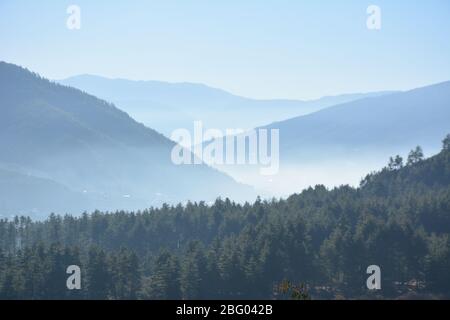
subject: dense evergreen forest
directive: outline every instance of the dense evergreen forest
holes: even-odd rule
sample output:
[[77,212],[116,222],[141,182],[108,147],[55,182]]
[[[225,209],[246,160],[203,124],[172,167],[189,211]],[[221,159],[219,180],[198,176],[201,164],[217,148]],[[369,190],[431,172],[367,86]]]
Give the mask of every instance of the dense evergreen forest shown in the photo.
[[[444,141],[442,152],[425,160],[420,146],[413,150],[405,161],[399,156],[392,158],[386,167],[365,177],[358,188],[343,186],[328,191],[323,185],[307,189],[286,199],[267,201],[258,200],[252,204],[237,204],[227,199],[218,199],[212,206],[201,202],[175,206],[164,206],[136,212],[95,212],[77,217],[52,215],[43,222],[24,217],[0,220],[0,299],[237,299],[258,298],[269,299],[286,298],[275,289],[284,279],[305,289],[305,296],[315,299],[364,298],[399,298],[403,297],[450,298],[450,134]],[[67,290],[66,285],[66,267],[75,264],[82,268],[82,290]],[[368,291],[366,287],[366,268],[373,264],[381,267],[382,290]]]

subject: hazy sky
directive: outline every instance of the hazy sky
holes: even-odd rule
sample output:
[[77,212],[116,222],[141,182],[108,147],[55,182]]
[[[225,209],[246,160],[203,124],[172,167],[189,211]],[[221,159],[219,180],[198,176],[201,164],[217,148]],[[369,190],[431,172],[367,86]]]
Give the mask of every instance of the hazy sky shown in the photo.
[[[297,0],[220,0],[138,1],[128,0],[100,1],[88,0],[58,1],[0,0],[0,60],[19,64],[50,78],[57,79],[84,73],[123,78],[177,82],[200,82],[246,96],[258,98],[311,98],[334,94],[392,89],[408,89],[450,79],[450,0],[407,1],[403,0],[358,0],[327,1]],[[381,31],[373,31],[366,28],[367,8],[371,3],[381,7],[382,19]],[[81,30],[70,30],[66,27],[67,7],[76,3],[81,9]]]

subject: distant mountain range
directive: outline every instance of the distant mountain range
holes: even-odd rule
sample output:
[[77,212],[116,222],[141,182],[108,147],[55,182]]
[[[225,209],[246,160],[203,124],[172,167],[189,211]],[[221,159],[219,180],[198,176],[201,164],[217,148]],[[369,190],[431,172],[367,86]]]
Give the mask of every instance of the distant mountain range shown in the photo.
[[440,150],[440,142],[445,135],[450,132],[450,81],[386,96],[367,98],[334,106],[311,114],[273,123],[264,128],[271,129],[279,129],[282,137],[280,145],[282,157],[288,162],[296,162],[311,158],[315,161],[318,155],[339,155],[346,156],[364,153],[376,153],[381,150],[402,152],[418,144],[433,152]]
[[366,98],[330,107],[313,113],[264,126],[260,129],[278,129],[280,137],[280,173],[272,177],[262,177],[253,167],[217,166],[217,167],[240,181],[245,182],[281,195],[286,195],[309,186],[322,183],[331,186],[349,183],[356,185],[363,174],[386,164],[389,156],[400,154],[404,156],[418,144],[423,146],[426,156],[440,151],[442,139],[450,132],[450,81],[404,92],[375,97]]
[[213,200],[219,195],[241,199],[256,196],[251,188],[237,183],[227,176],[205,165],[189,166],[177,166],[172,164],[170,156],[174,143],[159,133],[135,121],[127,114],[109,103],[75,89],[51,82],[16,65],[0,62],[0,211],[0,215],[31,213],[44,216],[51,211],[79,213],[81,208],[88,210],[138,209],[167,202],[172,203],[188,200]]
[[170,83],[155,81],[134,81],[122,79],[111,79],[90,75],[81,75],[59,81],[59,83],[74,87],[116,104],[121,109],[127,112],[135,119],[150,127],[155,129],[169,137],[173,129],[182,128],[192,130],[194,121],[201,120],[205,128],[214,128],[222,130],[229,128],[249,129],[276,121],[284,120],[294,117],[314,112],[333,105],[352,101],[367,97],[380,96],[393,93],[389,91],[382,92],[350,94],[326,97],[317,100],[305,101],[280,99],[276,100],[259,100],[240,97],[219,89],[209,87],[201,84],[187,83]]
[[[242,200],[254,199],[256,191],[247,185],[255,186],[263,196],[271,195],[284,196],[316,184],[334,185],[358,183],[361,176],[385,164],[390,155],[405,154],[419,143],[427,155],[437,152],[443,137],[450,132],[450,81],[405,92],[385,92],[328,97],[313,101],[271,100],[252,100],[202,85],[186,83],[174,84],[152,81],[113,80],[89,75],[70,78],[57,83],[49,81],[18,66],[0,62],[0,215],[27,214],[46,216],[50,211],[79,213],[83,210],[141,209],[149,206],[193,200],[212,200],[219,196]],[[148,126],[154,127],[169,135],[174,128],[192,129],[194,120],[203,120],[205,128],[237,128],[278,129],[280,134],[280,171],[274,176],[262,176],[257,166],[239,165],[210,167],[206,165],[175,166],[170,157],[174,142]],[[132,114],[140,123],[131,118],[126,112]],[[125,112],[118,109],[112,102],[118,104]],[[84,92],[67,85],[78,87]]]

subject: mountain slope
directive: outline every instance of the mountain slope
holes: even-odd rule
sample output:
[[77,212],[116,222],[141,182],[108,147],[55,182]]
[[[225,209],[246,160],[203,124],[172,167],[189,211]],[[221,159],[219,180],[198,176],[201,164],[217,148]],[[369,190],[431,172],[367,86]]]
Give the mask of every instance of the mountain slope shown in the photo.
[[362,99],[330,107],[317,112],[264,126],[260,129],[278,129],[280,138],[279,144],[280,170],[274,177],[261,177],[257,171],[250,167],[216,166],[239,181],[250,184],[282,196],[316,184],[323,184],[330,187],[345,184],[358,185],[360,176],[385,164],[390,156],[400,154],[404,156],[418,144],[422,146],[426,155],[432,155],[440,149],[440,142],[450,129],[450,81],[405,92]]
[[280,130],[281,140],[280,146],[285,157],[298,160],[296,156],[309,154],[313,151],[318,152],[320,148],[326,152],[337,148],[348,155],[348,151],[360,153],[362,149],[369,152],[382,149],[397,150],[404,150],[417,144],[435,149],[439,149],[439,140],[450,131],[450,81],[438,84],[387,96],[368,98],[335,106],[312,114],[275,123],[265,127],[269,129],[275,128]]
[[64,212],[69,208],[77,209],[81,212],[93,206],[90,197],[79,192],[75,192],[64,186],[53,181],[7,170],[0,169],[0,216],[16,215],[23,214],[31,214],[36,218],[45,218],[49,212]]
[[365,194],[372,194],[384,197],[392,197],[406,194],[412,190],[416,192],[423,189],[423,192],[438,192],[443,189],[450,187],[450,149],[444,150],[434,156],[410,165],[404,166],[396,170],[385,168],[375,173],[369,174],[361,182],[360,190]]
[[[170,156],[174,143],[155,131],[136,122],[125,113],[104,101],[75,89],[53,83],[17,66],[0,62],[0,165],[7,168],[12,167],[19,173],[24,172],[59,183],[77,192],[82,192],[107,201],[97,202],[102,209],[130,209],[159,204],[164,201],[171,202],[188,200],[211,200],[218,196],[247,196],[253,193],[249,188],[239,185],[230,178],[204,165],[192,166],[176,166],[172,164]],[[126,206],[122,203],[127,199]]]
[[391,92],[383,92],[363,94],[353,94],[331,97],[327,97],[317,100],[308,101],[286,100],[258,100],[245,98],[231,94],[225,91],[199,84],[187,83],[169,83],[154,81],[134,81],[122,79],[109,79],[97,76],[87,75],[80,75],[63,80],[59,83],[72,86],[112,102],[131,114],[134,118],[154,128],[168,136],[175,128],[183,128],[192,129],[194,120],[201,120],[206,128],[217,128],[223,130],[230,128],[250,129],[270,122],[282,120],[316,111],[329,106],[368,97],[388,94]]

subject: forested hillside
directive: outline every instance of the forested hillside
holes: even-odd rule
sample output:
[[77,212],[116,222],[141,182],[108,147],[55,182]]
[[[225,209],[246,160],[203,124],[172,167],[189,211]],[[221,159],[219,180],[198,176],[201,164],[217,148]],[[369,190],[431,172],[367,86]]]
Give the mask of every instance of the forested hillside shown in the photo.
[[[310,298],[347,298],[450,297],[450,134],[440,153],[425,160],[420,148],[414,149],[404,161],[400,156],[393,158],[385,168],[364,178],[359,188],[344,186],[330,190],[322,186],[310,188],[283,200],[263,201],[242,205],[219,199],[211,207],[202,202],[134,212],[125,212],[84,214],[80,217],[51,215],[46,221],[36,222],[24,217],[0,221],[0,298],[19,299],[90,298],[94,299],[259,298],[281,298],[274,289],[283,280],[304,285]],[[82,291],[67,291],[65,267],[73,264],[80,265],[82,270]],[[374,292],[366,290],[366,267],[374,264],[380,266],[382,274],[382,289]]]
[[[19,66],[0,61],[0,169],[8,175],[0,173],[0,217],[8,217],[23,213],[38,218],[46,218],[52,212],[77,214],[81,210],[111,210],[122,209],[133,210],[159,205],[165,202],[174,204],[188,199],[213,201],[219,194],[243,200],[257,198],[252,188],[239,184],[229,177],[202,164],[194,166],[176,166],[171,160],[171,152],[175,143],[154,130],[139,123],[110,103],[76,89],[54,83]],[[65,201],[61,206],[60,195]]]

